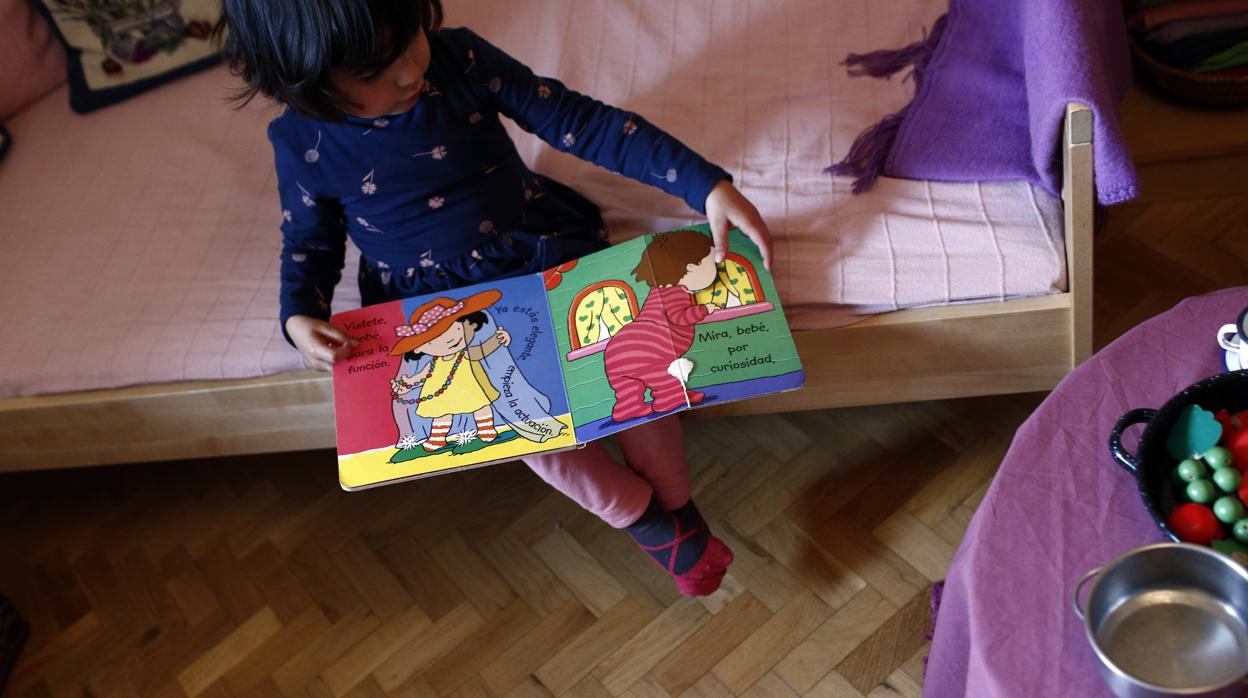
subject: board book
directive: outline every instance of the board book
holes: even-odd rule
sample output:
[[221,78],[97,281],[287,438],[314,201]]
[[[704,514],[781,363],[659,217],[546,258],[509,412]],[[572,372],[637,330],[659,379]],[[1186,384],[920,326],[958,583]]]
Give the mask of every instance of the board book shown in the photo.
[[371,306],[334,315],[330,321],[359,341],[349,358],[335,363],[333,374],[340,484],[353,490],[512,460],[534,454],[569,449],[672,413],[800,388],[805,377],[773,283],[754,244],[734,229],[725,261],[717,265],[711,252],[709,227],[702,225],[665,233],[650,234],[542,272]]

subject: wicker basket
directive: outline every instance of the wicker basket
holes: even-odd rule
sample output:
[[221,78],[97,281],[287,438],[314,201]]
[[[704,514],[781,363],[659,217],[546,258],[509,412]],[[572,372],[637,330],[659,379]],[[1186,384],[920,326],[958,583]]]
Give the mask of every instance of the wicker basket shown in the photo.
[[[1152,86],[1165,95],[1182,102],[1209,107],[1237,107],[1248,106],[1248,76],[1229,77],[1190,72],[1164,64],[1147,53],[1134,33],[1129,31],[1131,51],[1137,79]],[[1137,4],[1137,0],[1125,0],[1124,7],[1129,16]]]

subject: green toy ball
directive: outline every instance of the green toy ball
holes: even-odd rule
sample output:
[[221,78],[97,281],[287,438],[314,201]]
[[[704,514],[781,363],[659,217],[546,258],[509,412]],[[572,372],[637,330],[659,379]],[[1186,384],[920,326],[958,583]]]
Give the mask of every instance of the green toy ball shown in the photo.
[[1244,506],[1237,497],[1229,496],[1223,496],[1216,501],[1213,506],[1213,510],[1216,517],[1225,524],[1232,524],[1248,516],[1248,512],[1245,512]]
[[1218,492],[1213,483],[1206,479],[1197,479],[1187,484],[1185,491],[1188,500],[1200,504],[1209,504],[1218,496]]
[[1222,490],[1229,493],[1236,492],[1241,484],[1242,478],[1241,474],[1237,469],[1229,467],[1224,467],[1214,471],[1212,475],[1213,482]]
[[1228,467],[1233,464],[1233,454],[1229,449],[1219,446],[1215,446],[1204,453],[1202,457],[1208,466],[1216,470]]
[[1233,527],[1233,535],[1236,540],[1242,543],[1248,544],[1248,519],[1244,519],[1236,522]]
[[1192,458],[1188,458],[1179,463],[1176,470],[1179,478],[1184,481],[1189,482],[1206,477],[1207,470],[1203,462]]

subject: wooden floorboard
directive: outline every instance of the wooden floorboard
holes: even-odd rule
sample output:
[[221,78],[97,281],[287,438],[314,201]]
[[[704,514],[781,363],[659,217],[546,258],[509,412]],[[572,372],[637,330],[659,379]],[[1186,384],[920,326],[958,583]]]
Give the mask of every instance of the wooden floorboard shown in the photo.
[[[350,495],[336,488],[334,455],[324,451],[197,462],[31,473],[0,476],[0,588],[31,621],[33,632],[4,696],[689,696],[917,696],[921,692],[932,582],[941,578],[1017,427],[1044,396],[1021,395],[687,423],[688,447],[697,498],[713,526],[738,554],[721,591],[708,599],[687,599],[621,535],[585,514],[517,463]],[[1189,295],[1248,282],[1248,192],[1211,198],[1160,196],[1115,209],[1097,243],[1096,341],[1099,346]]]

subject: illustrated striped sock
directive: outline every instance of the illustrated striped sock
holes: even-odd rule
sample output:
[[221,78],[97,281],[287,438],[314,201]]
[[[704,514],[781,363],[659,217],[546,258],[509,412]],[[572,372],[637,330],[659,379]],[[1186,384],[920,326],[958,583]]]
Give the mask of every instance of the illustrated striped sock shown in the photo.
[[447,438],[451,425],[448,423],[444,425],[434,423],[429,437],[423,444],[424,450],[431,452],[439,450],[446,446]]
[[489,443],[496,439],[498,435],[494,425],[494,420],[492,414],[483,417],[477,416],[476,418],[477,436],[484,442]]

